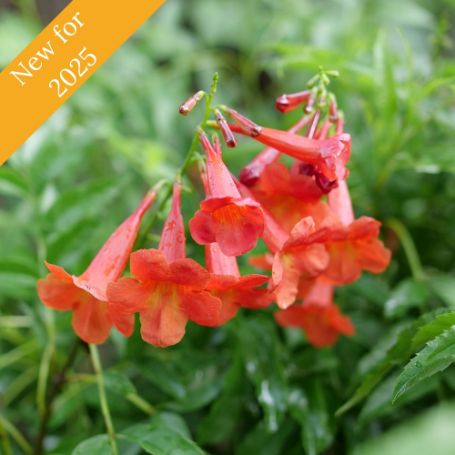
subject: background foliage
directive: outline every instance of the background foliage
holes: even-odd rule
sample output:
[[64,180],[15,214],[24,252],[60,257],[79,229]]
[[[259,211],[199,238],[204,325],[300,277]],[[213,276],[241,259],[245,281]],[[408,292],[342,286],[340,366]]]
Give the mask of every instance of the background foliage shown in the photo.
[[[298,91],[319,65],[340,70],[342,77],[333,84],[354,142],[350,181],[356,212],[377,217],[385,224],[384,237],[394,252],[393,262],[383,277],[366,276],[338,294],[337,301],[356,323],[357,335],[330,349],[317,350],[309,346],[300,332],[278,329],[269,311],[243,314],[216,331],[191,325],[182,344],[163,351],[143,344],[137,335],[127,341],[114,334],[101,351],[108,397],[123,454],[293,454],[418,454],[447,455],[455,453],[455,369],[455,250],[454,55],[454,0],[327,0],[315,2],[307,0],[171,0],[63,107],[0,169],[0,453],[31,453],[54,385],[62,386],[54,396],[45,442],[47,454],[109,454],[94,378],[87,352],[80,350],[65,379],[56,375],[66,362],[74,342],[68,314],[51,314],[38,302],[34,282],[44,274],[42,259],[63,265],[76,274],[82,271],[105,239],[136,204],[145,189],[160,178],[172,176],[187,150],[199,114],[181,119],[175,109],[194,89],[207,88],[214,70],[221,72],[218,100],[238,107],[260,123],[287,127],[294,115],[282,116],[273,110],[273,99],[282,92]],[[0,67],[5,66],[41,29],[33,2],[17,1],[0,11]],[[246,140],[225,156],[231,168],[237,171],[260,149]],[[185,193],[185,211],[189,217],[198,202],[198,196]],[[201,260],[201,250],[190,243],[188,254]],[[161,225],[158,221],[148,239],[151,246]]]

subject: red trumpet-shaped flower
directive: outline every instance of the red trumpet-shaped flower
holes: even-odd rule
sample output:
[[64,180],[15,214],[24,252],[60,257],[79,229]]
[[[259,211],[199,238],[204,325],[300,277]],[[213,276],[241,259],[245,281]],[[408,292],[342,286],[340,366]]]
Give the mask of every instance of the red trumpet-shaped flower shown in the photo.
[[[263,208],[265,223],[263,239],[272,254],[267,254],[263,256],[250,258],[250,264],[265,270],[272,270],[272,275],[270,287],[275,296],[277,305],[283,309],[293,304],[298,296],[300,283],[319,275],[328,267],[329,257],[325,245],[317,241],[321,235],[321,231],[317,231],[313,218],[307,217],[300,220],[289,233],[278,223],[268,210]],[[251,191],[239,183],[239,187],[243,195],[248,196]],[[297,247],[293,246],[297,243]]]
[[133,330],[133,319],[131,315],[110,311],[107,301],[107,288],[110,283],[118,279],[125,267],[138,232],[141,220],[143,216],[152,203],[155,197],[155,191],[147,194],[135,212],[120,225],[103,246],[85,272],[79,277],[70,275],[62,268],[53,264],[45,263],[51,273],[45,278],[38,281],[37,287],[40,298],[45,305],[58,311],[73,311],[72,325],[77,335],[84,341],[96,344],[106,342],[113,324],[124,336],[130,336]]
[[260,203],[262,207],[268,210],[279,223],[287,232],[291,231],[294,225],[304,217],[311,215],[317,226],[331,216],[331,212],[327,204],[321,200],[323,193],[315,181],[312,176],[303,174],[289,169],[283,164],[279,162],[275,162],[264,168],[262,172],[261,177],[255,185],[250,188],[256,200]]
[[176,183],[174,187],[172,206],[164,227],[158,249],[138,250],[131,255],[130,267],[132,278],[123,278],[108,287],[108,297],[114,310],[123,313],[130,314],[138,312],[140,316],[142,338],[147,342],[159,347],[166,347],[177,343],[184,337],[187,321],[191,320],[201,325],[212,326],[217,325],[220,319],[221,301],[205,290],[211,275],[205,269],[193,260],[186,258],[184,229],[180,203],[180,184]]
[[[272,278],[271,285],[280,308],[286,308],[292,304],[298,296],[299,290],[309,278],[320,276],[337,285],[351,283],[360,277],[362,271],[377,273],[383,272],[390,262],[390,252],[379,239],[380,222],[372,218],[364,217],[354,220],[349,195],[345,181],[340,181],[339,186],[329,194],[329,204],[333,214],[318,226],[311,217],[307,217],[296,223],[289,236],[267,211],[263,209],[266,221],[263,239],[274,255],[272,263]],[[267,256],[260,259],[254,259],[253,265],[270,267],[271,257]],[[247,195],[247,191],[243,186],[242,193]]]
[[259,203],[249,198],[245,198],[241,196],[228,170],[222,160],[220,143],[216,139],[213,148],[206,135],[201,130],[200,139],[207,156],[207,172],[206,199],[201,202],[200,209],[190,221],[189,225],[191,234],[196,242],[204,245],[217,242],[222,252],[229,256],[237,256],[245,253],[252,249],[263,232],[264,224],[263,214]]
[[349,159],[351,147],[351,140],[350,135],[345,133],[334,136],[328,139],[311,139],[304,137],[285,131],[269,128],[259,126],[232,109],[228,109],[228,112],[240,127],[236,131],[251,137],[256,140],[283,153],[309,164],[313,164],[330,182],[339,179],[344,179],[348,176],[348,171],[345,166]]
[[275,318],[280,325],[286,327],[296,327],[302,329],[307,336],[310,343],[317,347],[324,347],[332,345],[337,341],[339,334],[351,336],[355,334],[355,329],[350,319],[342,314],[339,309],[333,302],[333,286],[330,284],[321,280],[317,280],[306,297],[303,304],[297,304],[275,313]]
[[345,181],[340,181],[339,186],[328,195],[329,205],[339,222],[330,227],[325,240],[330,257],[330,264],[323,274],[337,284],[348,284],[359,278],[363,270],[375,273],[383,273],[390,261],[391,253],[378,238],[380,230],[381,223],[373,218],[363,216],[356,220],[354,218],[349,192]]
[[[281,155],[280,151],[271,147],[267,147],[260,153],[247,165],[239,172],[239,179],[241,183],[249,187],[257,183],[261,176],[263,171],[271,164],[277,161]],[[310,122],[310,116],[304,116],[287,131],[296,134]]]
[[206,264],[211,276],[207,286],[211,293],[220,299],[222,303],[219,325],[221,325],[233,318],[241,307],[252,309],[264,308],[272,303],[272,296],[267,289],[259,288],[269,280],[267,276],[255,274],[240,276],[236,257],[224,255],[216,242],[206,246]]

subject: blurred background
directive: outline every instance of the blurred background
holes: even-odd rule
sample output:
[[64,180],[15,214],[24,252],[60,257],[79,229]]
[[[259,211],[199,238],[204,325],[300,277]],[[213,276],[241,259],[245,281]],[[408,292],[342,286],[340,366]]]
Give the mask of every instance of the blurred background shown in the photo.
[[[455,162],[454,139],[455,109],[455,0],[280,0],[169,0],[0,170],[0,453],[31,453],[43,418],[48,379],[62,368],[74,339],[68,314],[52,314],[39,303],[35,289],[36,279],[44,274],[43,259],[59,264],[76,274],[82,272],[105,239],[135,206],[144,191],[161,177],[172,177],[185,155],[203,111],[198,109],[185,119],[177,114],[178,105],[196,90],[209,88],[214,70],[220,74],[217,102],[233,106],[261,124],[285,128],[294,123],[298,112],[284,116],[274,110],[274,98],[282,93],[301,90],[320,66],[341,71],[331,85],[346,116],[346,129],[353,137],[350,184],[356,214],[368,214],[384,222],[384,237],[395,256],[385,276],[366,276],[338,294],[337,301],[356,323],[357,333],[353,339],[344,339],[333,349],[314,350],[298,331],[277,329],[270,311],[242,315],[216,331],[190,325],[183,343],[166,351],[145,346],[136,335],[128,341],[114,335],[102,349],[109,399],[118,433],[142,421],[151,432],[148,439],[158,439],[161,430],[182,453],[201,453],[196,443],[210,454],[414,454],[450,455],[454,453],[455,336],[451,330],[455,305]],[[88,439],[78,453],[96,454],[91,437],[105,432],[87,353],[81,351],[54,403],[45,438],[46,453],[66,454]],[[0,0],[0,69],[6,66],[68,2],[55,0]],[[438,349],[444,356],[424,365],[419,377],[392,403],[397,380],[407,362],[422,347],[409,342],[419,321],[436,321],[430,334],[445,337]],[[251,142],[241,140],[238,148],[225,152],[225,161],[236,172],[261,149]],[[125,439],[122,453],[172,453],[147,446],[132,430]],[[200,197],[192,191],[183,196],[186,219],[194,212]],[[148,241],[155,246],[161,218],[160,213]],[[202,260],[201,249],[189,243],[188,254]],[[137,406],[138,398],[154,407]],[[339,415],[334,412],[352,398]]]

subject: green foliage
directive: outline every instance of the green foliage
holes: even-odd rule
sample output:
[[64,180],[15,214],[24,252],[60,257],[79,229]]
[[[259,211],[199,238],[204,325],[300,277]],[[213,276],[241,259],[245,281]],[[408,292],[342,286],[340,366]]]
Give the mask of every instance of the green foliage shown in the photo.
[[[144,344],[137,333],[127,340],[115,334],[101,350],[105,387],[121,454],[326,454],[427,453],[445,455],[454,453],[453,433],[455,290],[455,157],[453,150],[453,127],[455,118],[454,39],[450,25],[455,19],[453,1],[293,0],[170,0],[0,169],[0,453],[24,454],[35,445],[45,407],[58,383],[44,441],[47,454],[111,454],[95,377],[87,351],[79,347],[73,364],[60,378],[74,341],[68,313],[52,313],[41,306],[35,291],[36,280],[44,275],[43,259],[56,262],[76,274],[81,273],[108,236],[134,207],[144,191],[160,179],[174,175],[190,145],[194,129],[203,114],[200,106],[185,119],[177,115],[178,105],[197,89],[208,88],[214,70],[220,73],[218,101],[238,107],[260,123],[288,128],[296,118],[294,113],[283,116],[275,112],[272,101],[279,93],[297,91],[319,67],[340,70],[341,77],[330,84],[346,117],[346,128],[353,136],[350,184],[356,213],[374,216],[383,222],[383,237],[393,251],[393,262],[384,276],[368,276],[337,292],[337,302],[355,323],[357,334],[330,349],[313,349],[298,330],[278,328],[270,310],[244,312],[224,327],[212,330],[189,324],[183,343],[163,351]],[[0,10],[0,66],[6,65],[42,27],[25,2],[14,2],[24,9]],[[241,139],[239,147],[225,152],[226,162],[235,173],[261,149]],[[166,206],[163,211],[152,210],[143,224],[153,228],[142,233],[149,246],[155,246]],[[182,200],[186,220],[193,214],[200,197],[188,184]],[[189,242],[187,254],[201,262],[201,249]]]

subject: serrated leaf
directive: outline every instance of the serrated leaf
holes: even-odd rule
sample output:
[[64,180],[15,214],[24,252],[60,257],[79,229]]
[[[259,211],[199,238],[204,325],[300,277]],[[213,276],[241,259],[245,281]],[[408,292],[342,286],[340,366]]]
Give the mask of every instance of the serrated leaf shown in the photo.
[[447,329],[455,325],[455,312],[451,312],[445,313],[436,316],[434,320],[426,324],[419,328],[412,341],[412,348],[415,350],[419,349],[426,343],[432,339],[439,335]]
[[455,361],[455,325],[429,342],[425,348],[421,351],[407,364],[397,381],[393,397],[393,402],[423,380],[445,369]]
[[341,415],[365,398],[379,383],[386,374],[395,366],[409,359],[412,353],[412,339],[417,329],[429,321],[432,315],[428,314],[423,316],[416,321],[408,325],[396,334],[395,338],[395,342],[388,348],[386,352],[371,369],[368,373],[366,373],[363,380],[349,400],[345,403],[337,410],[336,415]]

